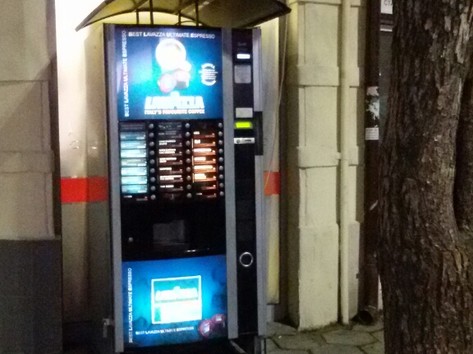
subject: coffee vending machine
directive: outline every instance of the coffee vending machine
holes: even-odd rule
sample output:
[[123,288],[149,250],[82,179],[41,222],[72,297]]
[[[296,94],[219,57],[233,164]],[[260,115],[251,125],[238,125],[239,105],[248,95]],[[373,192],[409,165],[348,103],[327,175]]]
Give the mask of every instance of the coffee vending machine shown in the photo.
[[252,353],[263,352],[260,338],[265,335],[266,319],[265,281],[266,265],[263,225],[262,147],[261,56],[259,29],[231,29],[192,27],[108,25],[105,29],[106,70],[107,76],[110,213],[112,247],[114,351],[130,353],[147,351],[154,353],[211,353],[212,346],[219,345]]

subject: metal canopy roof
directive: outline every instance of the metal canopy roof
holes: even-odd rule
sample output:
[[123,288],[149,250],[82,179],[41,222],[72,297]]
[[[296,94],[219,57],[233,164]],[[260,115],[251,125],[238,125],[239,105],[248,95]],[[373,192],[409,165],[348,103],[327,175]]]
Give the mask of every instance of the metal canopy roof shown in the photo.
[[77,31],[91,24],[109,17],[121,14],[136,12],[163,12],[182,16],[186,18],[191,19],[203,25],[213,27],[223,27],[238,28],[254,26],[264,22],[289,13],[290,9],[285,4],[278,0],[153,0],[105,0],[82,21],[76,28]]

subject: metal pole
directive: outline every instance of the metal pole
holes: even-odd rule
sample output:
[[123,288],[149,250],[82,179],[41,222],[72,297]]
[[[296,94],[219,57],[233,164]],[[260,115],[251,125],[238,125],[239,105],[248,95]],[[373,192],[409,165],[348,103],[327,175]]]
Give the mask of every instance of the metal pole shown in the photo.
[[182,0],[179,0],[179,5],[178,20],[178,25],[180,26],[182,23]]
[[340,298],[339,300],[342,323],[349,324],[349,286],[348,282],[349,262],[349,218],[348,211],[349,189],[349,144],[348,140],[351,116],[349,111],[350,89],[349,73],[350,67],[350,28],[351,0],[342,0],[341,7],[341,40],[340,63],[340,97],[339,101],[340,113],[340,150],[341,154],[340,167],[340,179],[339,186],[340,190],[339,205],[340,214],[339,218],[340,236],[339,242],[340,246],[339,254],[340,280]]
[[154,25],[154,21],[153,0],[149,0],[149,4],[150,18],[151,25]]
[[136,14],[136,24],[140,24],[140,18],[138,8],[137,8],[135,12]]
[[378,218],[379,214],[378,201],[378,172],[379,150],[379,129],[380,125],[379,116],[379,44],[380,22],[380,0],[368,0],[367,9],[365,76],[366,89],[365,102],[365,170],[364,193],[364,238],[362,254],[363,254],[361,294],[360,310],[357,317],[359,321],[365,324],[370,324],[376,319],[378,310],[379,282],[376,247],[378,236]]
[[199,26],[199,4],[198,0],[195,0],[195,5],[196,21],[196,26]]

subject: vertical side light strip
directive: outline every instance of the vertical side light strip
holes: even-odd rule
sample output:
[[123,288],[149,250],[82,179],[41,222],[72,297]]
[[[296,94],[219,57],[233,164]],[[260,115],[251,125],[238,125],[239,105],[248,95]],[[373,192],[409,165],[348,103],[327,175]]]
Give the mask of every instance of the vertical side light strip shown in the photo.
[[238,337],[238,314],[237,291],[237,265],[236,242],[236,218],[235,195],[234,146],[234,120],[233,97],[233,68],[232,45],[232,34],[230,29],[222,29],[223,49],[223,88],[224,110],[224,125],[225,171],[226,231],[226,248],[227,270],[227,290],[228,336],[230,340]]
[[278,171],[264,171],[264,178],[263,176],[264,184],[264,192],[265,196],[280,195],[280,172]]
[[[264,195],[263,176],[264,164],[262,155],[255,155],[255,184],[256,236],[257,275],[257,290],[258,312],[258,335],[266,335],[267,329],[266,321],[267,313],[266,293],[267,291],[267,253],[266,236],[264,228]],[[253,66],[254,88],[254,112],[262,112],[263,108],[262,96],[261,59],[261,30],[258,28],[253,29]],[[262,139],[262,134],[257,138]],[[262,121],[259,125],[262,126]]]
[[255,112],[262,112],[263,108],[262,88],[261,67],[261,50],[261,28],[255,28],[251,31],[253,31],[253,70],[254,106],[253,108]]
[[110,213],[112,253],[114,313],[114,320],[115,352],[124,352],[123,320],[122,271],[121,229],[120,190],[119,151],[118,121],[116,89],[116,83],[115,42],[115,25],[105,25],[105,35],[107,74],[108,133],[109,171],[110,179]]

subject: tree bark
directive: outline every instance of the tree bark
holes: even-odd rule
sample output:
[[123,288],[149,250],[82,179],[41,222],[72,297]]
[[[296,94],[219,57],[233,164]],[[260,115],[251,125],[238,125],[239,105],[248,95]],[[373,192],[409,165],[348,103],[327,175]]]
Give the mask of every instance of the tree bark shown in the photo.
[[394,22],[392,71],[389,104],[389,116],[382,143],[380,174],[380,223],[379,266],[383,291],[383,302],[385,318],[385,353],[473,353],[473,254],[468,246],[473,218],[473,97],[470,84],[465,84],[471,59],[471,42],[473,16],[472,1],[437,0],[427,1],[395,0],[394,5]]

